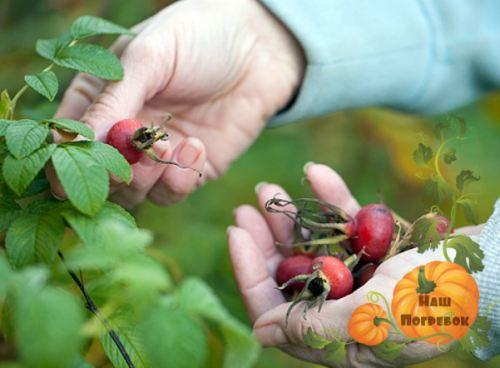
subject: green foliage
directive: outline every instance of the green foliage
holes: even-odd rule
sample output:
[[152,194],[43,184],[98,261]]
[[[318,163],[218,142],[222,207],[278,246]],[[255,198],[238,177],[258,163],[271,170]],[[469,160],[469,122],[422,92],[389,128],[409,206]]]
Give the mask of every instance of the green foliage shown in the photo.
[[386,361],[392,361],[398,358],[406,346],[406,343],[398,343],[391,341],[387,340],[373,347],[373,352],[377,357]]
[[112,174],[126,183],[129,184],[132,179],[132,171],[129,164],[126,160],[115,148],[111,146],[97,141],[87,143],[90,145],[89,152],[97,162],[98,162]]
[[16,159],[13,155],[9,155],[5,157],[2,169],[4,179],[8,186],[18,195],[22,195],[48,161],[56,148],[56,145],[50,144],[39,149],[30,155],[20,159]]
[[71,34],[74,39],[81,39],[94,36],[101,35],[134,35],[134,33],[127,29],[111,22],[103,19],[91,16],[82,16],[75,20],[71,26],[70,31]]
[[446,248],[450,248],[456,251],[455,257],[453,261],[458,264],[464,267],[469,273],[473,273],[482,271],[484,267],[482,260],[484,258],[484,254],[479,245],[475,242],[469,237],[464,235],[457,235],[448,241],[445,245]]
[[305,344],[311,348],[316,349],[323,349],[324,347],[330,343],[330,341],[322,336],[318,334],[310,327],[309,327],[306,333],[303,338]]
[[14,156],[19,159],[27,156],[39,148],[43,144],[47,137],[49,132],[48,128],[44,125],[38,124],[36,121],[25,119],[9,124],[6,130],[5,137],[8,150]]
[[463,170],[457,175],[456,180],[456,186],[459,191],[463,191],[465,185],[470,184],[470,183],[479,181],[481,179],[478,177],[474,176],[472,171],[470,170]]
[[58,91],[59,86],[57,77],[54,72],[50,71],[46,71],[35,75],[26,75],[25,80],[26,84],[30,86],[34,90],[46,98],[50,101],[53,101]]
[[21,208],[14,199],[9,197],[4,196],[0,198],[0,232],[4,232],[10,225],[21,213]]
[[422,143],[419,143],[418,149],[414,151],[413,156],[414,160],[416,164],[423,167],[427,166],[428,162],[432,159],[433,155],[433,153],[432,148]]
[[78,121],[76,121],[71,119],[55,118],[45,120],[49,123],[54,127],[68,132],[76,133],[85,137],[92,140],[95,138],[94,132],[90,128],[89,126]]
[[106,170],[95,161],[92,157],[75,145],[71,144],[59,145],[52,156],[52,162],[58,177],[70,201],[79,211],[90,216],[95,215],[101,208],[107,197],[109,189],[109,178]]
[[471,353],[478,349],[486,348],[490,346],[490,341],[488,337],[488,334],[491,328],[491,322],[488,318],[484,316],[478,315],[474,323],[469,330],[465,336],[459,340],[461,347],[467,352]]
[[422,253],[430,249],[431,250],[437,249],[438,245],[442,238],[441,234],[438,230],[438,226],[440,222],[436,216],[432,215],[424,215],[417,219],[412,225],[411,235],[410,240],[411,243],[417,245],[419,253]]

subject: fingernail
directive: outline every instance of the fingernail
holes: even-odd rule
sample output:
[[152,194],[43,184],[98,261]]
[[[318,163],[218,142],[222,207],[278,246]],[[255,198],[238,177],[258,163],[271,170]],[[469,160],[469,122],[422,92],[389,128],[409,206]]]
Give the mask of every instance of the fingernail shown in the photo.
[[303,170],[304,174],[307,174],[308,169],[313,165],[315,164],[315,162],[309,161],[310,162],[305,162],[307,163],[303,166]]
[[261,188],[266,185],[268,185],[268,183],[266,182],[259,182],[255,187],[255,193],[257,194],[259,193]]
[[235,227],[231,225],[232,226],[228,226],[226,230],[226,232],[229,236],[229,234]]
[[274,324],[256,328],[254,332],[256,337],[261,343],[264,346],[269,346],[284,345],[289,343],[288,339],[282,328],[278,324]]
[[181,148],[178,154],[177,159],[178,163],[184,166],[189,166],[195,163],[199,157],[201,153],[201,149],[195,142],[191,141],[187,141]]
[[66,199],[58,195],[53,191],[51,189],[51,192],[50,192],[53,197],[58,200],[61,201],[65,200]]

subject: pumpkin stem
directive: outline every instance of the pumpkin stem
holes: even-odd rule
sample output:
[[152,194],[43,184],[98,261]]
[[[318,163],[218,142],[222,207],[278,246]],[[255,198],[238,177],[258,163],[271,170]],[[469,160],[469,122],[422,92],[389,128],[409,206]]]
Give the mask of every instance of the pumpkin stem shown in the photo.
[[420,268],[419,266],[418,277],[418,288],[416,289],[417,293],[422,294],[426,294],[430,293],[435,290],[436,284],[432,280],[428,280],[425,276],[425,266],[421,266]]

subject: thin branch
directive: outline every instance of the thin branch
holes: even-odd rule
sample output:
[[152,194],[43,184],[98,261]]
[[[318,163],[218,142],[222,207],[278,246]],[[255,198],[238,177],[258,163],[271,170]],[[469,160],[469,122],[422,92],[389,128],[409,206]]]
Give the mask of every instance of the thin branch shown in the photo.
[[[105,328],[111,338],[117,347],[119,351],[126,363],[128,368],[136,368],[118,335],[109,322],[102,314],[91,297],[87,292],[84,284],[75,272],[66,267],[68,273],[79,289],[85,301],[85,307],[93,314],[98,318]],[[58,254],[64,265],[65,263],[64,257],[61,251],[58,251]]]

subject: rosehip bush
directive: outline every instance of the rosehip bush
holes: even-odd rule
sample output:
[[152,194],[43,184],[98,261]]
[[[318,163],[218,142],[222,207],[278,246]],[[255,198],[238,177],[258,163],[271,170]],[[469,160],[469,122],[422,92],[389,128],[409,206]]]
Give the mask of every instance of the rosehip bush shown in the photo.
[[[25,76],[25,84],[15,95],[5,90],[0,95],[0,230],[4,243],[0,251],[0,280],[1,330],[9,358],[16,367],[90,367],[94,364],[118,367],[201,367],[208,358],[207,340],[219,339],[226,348],[219,365],[227,367],[250,367],[257,357],[258,347],[247,328],[226,311],[210,288],[201,280],[193,278],[177,283],[170,276],[168,269],[147,250],[153,239],[149,232],[137,228],[134,218],[123,208],[107,201],[109,190],[109,173],[125,183],[131,182],[131,164],[140,156],[124,156],[111,145],[94,140],[94,133],[88,126],[76,120],[48,118],[39,120],[26,117],[18,119],[16,104],[23,95],[32,89],[52,102],[58,93],[58,79],[54,71],[58,66],[91,74],[106,80],[120,80],[123,76],[123,69],[117,57],[106,49],[88,42],[89,38],[102,35],[134,36],[129,30],[99,18],[84,16],[74,21],[69,31],[59,38],[38,41],[36,47],[38,54],[48,60],[48,66],[39,73]],[[47,164],[52,166],[68,198],[65,202],[56,200],[50,194],[44,168]],[[106,354],[108,362],[85,362],[86,352],[100,350]],[[52,138],[55,131],[70,141],[58,142]]]

